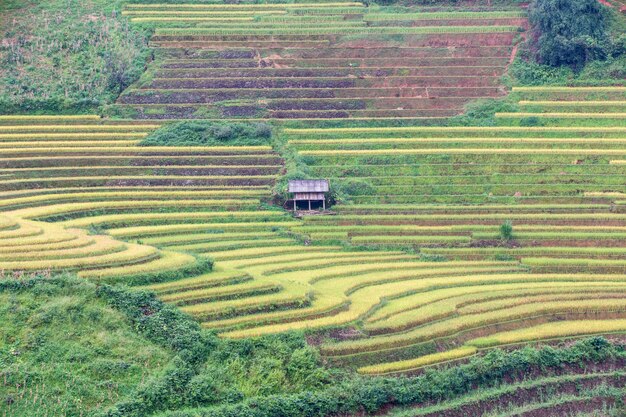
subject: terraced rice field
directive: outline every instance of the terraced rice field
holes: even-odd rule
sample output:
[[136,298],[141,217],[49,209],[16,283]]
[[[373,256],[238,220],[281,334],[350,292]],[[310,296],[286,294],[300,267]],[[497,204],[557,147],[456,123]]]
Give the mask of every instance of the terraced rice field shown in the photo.
[[526,24],[524,12],[518,9],[475,12],[415,12],[411,9],[390,11],[375,7],[365,7],[361,2],[322,2],[312,3],[225,5],[161,4],[129,4],[124,12],[134,24],[157,28],[150,44],[155,48],[157,59],[140,82],[121,96],[117,104],[129,115],[143,119],[206,118],[338,119],[405,118],[434,122],[462,112],[464,104],[474,99],[504,95],[500,79],[512,58],[518,30]]
[[[364,315],[354,340],[331,340],[320,347],[328,360],[360,367],[362,373],[397,373],[473,355],[487,347],[544,339],[555,339],[582,334],[623,332],[624,293],[620,292],[626,275],[626,211],[622,208],[626,187],[626,172],[620,162],[626,157],[624,103],[626,89],[618,88],[514,88],[521,112],[497,116],[499,127],[436,127],[284,129],[289,143],[297,149],[314,177],[328,177],[334,182],[357,179],[363,183],[352,196],[353,204],[334,207],[335,216],[309,216],[293,231],[307,236],[315,245],[341,244],[378,250],[401,250],[419,252],[425,260],[456,262],[499,262],[518,266],[518,271],[485,275],[470,270],[458,278],[410,279],[394,287],[405,286],[378,308]],[[503,239],[499,227],[507,221],[513,225],[513,239]],[[545,122],[531,127],[520,125],[521,121],[545,116]],[[587,114],[592,110],[611,122],[601,123]]]
[[[525,17],[518,9],[475,12],[387,12],[350,2],[249,5],[129,5],[124,12],[137,24],[157,27],[151,42],[158,57],[142,80],[123,94],[117,105],[134,118],[104,121],[96,116],[0,117],[0,268],[5,271],[72,270],[85,278],[130,284],[153,291],[226,338],[247,338],[300,329],[320,336],[320,350],[327,362],[352,367],[364,374],[397,374],[470,357],[496,346],[626,331],[626,91],[624,87],[514,88],[519,112],[497,113],[494,127],[449,126],[444,122],[472,99],[504,95],[500,80],[514,52],[514,41]],[[297,152],[312,178],[330,178],[331,182],[358,181],[349,204],[335,206],[333,215],[297,218],[269,204],[274,183],[285,171],[281,155],[269,146],[164,147],[142,146],[140,141],[167,119],[299,119],[303,120],[411,118],[405,127],[288,127],[279,133],[289,149]],[[499,227],[509,221],[513,226],[512,238],[504,240]]]

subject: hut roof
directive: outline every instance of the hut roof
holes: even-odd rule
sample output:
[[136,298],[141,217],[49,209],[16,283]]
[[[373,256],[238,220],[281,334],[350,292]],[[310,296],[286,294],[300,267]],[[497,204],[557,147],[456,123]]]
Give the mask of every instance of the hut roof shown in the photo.
[[328,180],[321,179],[323,180],[289,180],[288,185],[288,192],[293,193],[299,193],[322,192],[329,192],[329,184]]

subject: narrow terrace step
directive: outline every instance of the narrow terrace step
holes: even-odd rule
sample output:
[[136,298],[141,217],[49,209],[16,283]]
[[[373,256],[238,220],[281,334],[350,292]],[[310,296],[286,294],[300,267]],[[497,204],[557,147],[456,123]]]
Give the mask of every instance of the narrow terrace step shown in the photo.
[[379,88],[343,88],[339,89],[327,88],[269,88],[265,89],[253,88],[241,90],[229,89],[138,89],[130,90],[119,98],[119,104],[190,104],[213,103],[221,101],[251,99],[320,99],[324,98],[345,99],[351,98],[358,99],[419,99],[451,101],[457,99],[464,103],[466,98],[472,99],[494,97],[504,94],[504,89],[497,87],[387,87]]

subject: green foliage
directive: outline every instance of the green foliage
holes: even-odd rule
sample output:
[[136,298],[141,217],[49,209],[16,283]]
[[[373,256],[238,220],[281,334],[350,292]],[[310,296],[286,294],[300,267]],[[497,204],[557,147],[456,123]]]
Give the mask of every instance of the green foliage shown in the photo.
[[45,0],[33,4],[25,0],[19,1],[15,0],[10,3],[11,11],[7,13],[6,20],[12,23],[0,28],[0,36],[5,40],[0,46],[0,114],[21,113],[82,113],[93,112],[99,106],[113,102],[122,90],[138,79],[144,70],[149,54],[147,43],[148,33],[130,27],[126,18],[120,15],[122,1],[90,0]]
[[21,278],[0,278],[0,381],[0,409],[4,414],[14,416],[84,416],[112,404],[116,398],[130,396],[141,381],[158,373],[171,356],[167,350],[137,333],[124,314],[108,305],[98,297],[95,284],[69,276],[49,277],[41,275]]
[[554,66],[568,65],[577,68],[581,68],[588,62],[606,57],[608,44],[608,19],[601,3],[596,0],[579,0],[575,1],[561,0],[534,0],[530,8],[529,20],[531,25],[532,33],[531,41],[536,54],[537,62]]
[[245,146],[268,145],[272,137],[272,127],[265,123],[248,123],[244,122],[238,123],[209,122],[199,121],[184,121],[165,125],[154,131],[142,141],[141,145],[148,146],[225,146],[229,145],[238,146]]
[[507,221],[501,225],[499,229],[500,235],[503,240],[511,240],[513,237],[513,226],[511,221]]
[[566,366],[581,365],[586,362],[600,362],[613,357],[624,357],[623,349],[609,343],[604,338],[596,337],[579,342],[564,348],[545,347],[540,349],[528,347],[515,351],[506,353],[500,350],[493,350],[482,356],[472,358],[468,364],[439,370],[432,369],[426,370],[422,376],[407,378],[351,378],[323,390],[292,395],[279,395],[261,396],[233,405],[163,413],[160,417],[273,417],[278,416],[287,417],[344,415],[376,412],[388,405],[411,405],[436,402],[456,397],[480,386],[488,387],[496,385],[511,378],[519,378],[534,370],[546,373],[554,372]]
[[495,126],[497,123],[495,116],[495,112],[514,112],[518,109],[516,104],[506,98],[502,99],[487,99],[474,101],[466,105],[465,112],[458,116],[453,117],[449,119],[449,125],[454,126]]

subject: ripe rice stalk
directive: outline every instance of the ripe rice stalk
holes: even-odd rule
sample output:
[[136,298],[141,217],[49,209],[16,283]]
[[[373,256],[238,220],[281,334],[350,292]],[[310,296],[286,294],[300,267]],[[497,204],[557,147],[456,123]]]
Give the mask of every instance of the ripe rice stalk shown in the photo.
[[469,346],[474,346],[478,348],[483,348],[502,345],[532,341],[577,337],[598,334],[621,333],[626,332],[626,319],[616,319],[614,320],[590,320],[560,321],[553,323],[548,323],[522,329],[499,333],[486,337],[474,339],[466,343]]
[[362,367],[358,369],[359,373],[367,375],[382,375],[410,371],[422,368],[426,366],[469,357],[477,354],[477,348],[473,346],[462,346],[462,347],[442,352],[422,356],[418,358],[394,362],[390,362],[374,365]]
[[221,36],[234,35],[316,35],[339,34],[420,34],[451,33],[499,33],[514,32],[518,31],[518,26],[446,26],[438,27],[434,26],[418,27],[376,27],[372,26],[361,28],[318,28],[308,29],[298,28],[252,29],[186,28],[157,28],[155,32],[155,36],[177,36],[181,35],[188,36],[195,36],[217,35]]
[[597,113],[585,112],[549,112],[539,113],[519,112],[509,113],[501,112],[499,113],[495,113],[495,118],[523,118],[527,117],[550,118],[583,118],[587,119],[592,118],[607,118],[626,119],[626,113],[612,112],[601,112]]

